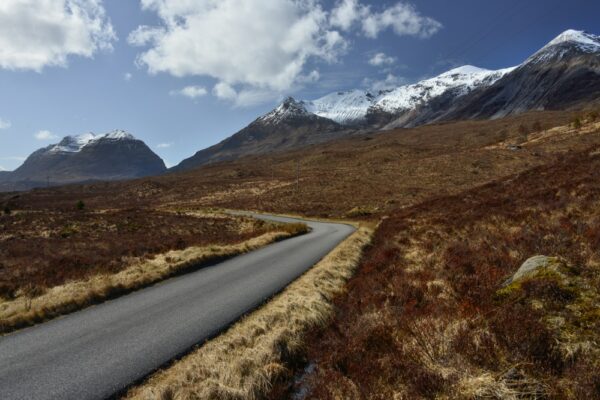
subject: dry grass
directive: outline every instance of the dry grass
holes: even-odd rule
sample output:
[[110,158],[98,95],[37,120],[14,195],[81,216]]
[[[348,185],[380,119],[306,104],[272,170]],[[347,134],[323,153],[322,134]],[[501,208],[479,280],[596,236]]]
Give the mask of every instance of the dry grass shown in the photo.
[[[266,212],[298,214],[321,217],[345,218],[349,216],[375,220],[399,207],[414,205],[432,196],[455,194],[478,185],[546,163],[557,153],[582,147],[587,141],[600,141],[597,135],[580,135],[560,141],[552,139],[529,145],[521,151],[512,151],[503,146],[490,151],[487,147],[502,142],[515,142],[521,140],[520,125],[534,126],[537,121],[546,130],[569,123],[574,115],[568,112],[542,112],[491,121],[469,121],[419,127],[358,136],[284,153],[247,158],[234,162],[208,166],[192,171],[126,182],[103,183],[36,190],[16,198],[0,193],[0,205],[9,204],[16,209],[67,209],[73,206],[73,199],[83,199],[91,208],[104,208],[120,204],[130,207],[219,207],[237,209],[256,209]],[[296,164],[300,161],[300,193],[296,189]]]
[[180,250],[193,246],[226,245],[239,243],[268,232],[280,229],[276,225],[250,218],[237,217],[209,211],[173,212],[142,209],[114,210],[89,210],[79,211],[74,209],[63,211],[35,210],[13,212],[9,215],[0,215],[0,298],[10,300],[26,293],[40,295],[47,289],[73,281],[82,281],[99,274],[116,274],[131,265],[172,250]]
[[247,252],[294,235],[305,233],[307,229],[306,225],[300,224],[280,225],[276,231],[265,233],[241,243],[225,245],[194,246],[180,250],[174,250],[156,256],[152,259],[141,261],[113,274],[100,273],[83,280],[69,282],[46,290],[43,294],[36,296],[22,290],[20,295],[12,299],[0,301],[0,332],[4,333],[50,319],[141,288],[194,268]]
[[[600,148],[596,145],[584,151],[567,153],[556,162],[452,196],[443,196],[394,212],[381,225],[355,276],[348,282],[347,291],[335,299],[337,314],[328,328],[309,332],[308,363],[314,367],[297,382],[288,382],[277,387],[271,398],[277,400],[296,393],[304,393],[301,399],[499,399],[569,399],[600,398],[600,230]],[[561,268],[527,278],[503,288],[502,284],[530,257],[539,254],[559,257]]]
[[130,390],[126,399],[182,399],[207,399],[224,400],[231,399],[242,400],[259,398],[268,391],[274,380],[289,372],[287,364],[293,361],[303,346],[303,335],[309,327],[323,326],[333,313],[331,304],[332,298],[343,290],[344,285],[351,276],[359,262],[363,248],[370,242],[371,230],[362,227],[309,271],[261,308],[241,320],[220,336],[207,342],[170,367],[153,375],[143,384]]

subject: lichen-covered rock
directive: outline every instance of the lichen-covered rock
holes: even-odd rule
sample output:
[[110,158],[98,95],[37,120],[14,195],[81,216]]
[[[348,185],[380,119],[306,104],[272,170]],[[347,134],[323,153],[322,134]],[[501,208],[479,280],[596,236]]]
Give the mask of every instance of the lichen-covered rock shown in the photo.
[[515,274],[504,283],[504,286],[510,285],[512,283],[527,276],[531,276],[537,273],[542,270],[550,270],[558,273],[558,268],[560,264],[560,259],[557,257],[551,257],[542,255],[538,255],[530,258],[525,261],[520,267]]

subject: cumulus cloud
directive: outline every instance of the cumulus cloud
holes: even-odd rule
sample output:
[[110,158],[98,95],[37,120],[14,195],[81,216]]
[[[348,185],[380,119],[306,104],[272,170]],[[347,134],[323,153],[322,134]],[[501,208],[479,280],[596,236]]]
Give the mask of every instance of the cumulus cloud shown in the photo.
[[396,58],[391,56],[388,56],[384,53],[376,53],[368,61],[370,65],[379,67],[382,66],[387,66],[392,65],[396,62]]
[[161,143],[157,145],[156,148],[161,149],[170,148],[172,145],[172,143]]
[[268,89],[254,88],[244,88],[238,91],[230,85],[224,82],[218,82],[214,87],[212,91],[213,95],[218,98],[232,103],[236,107],[247,107],[274,100],[280,97],[280,94],[276,91]]
[[212,93],[220,99],[231,102],[237,106],[245,106],[274,99],[319,79],[316,63],[335,63],[348,50],[349,36],[360,32],[369,37],[375,37],[384,29],[391,28],[398,34],[425,37],[435,30],[421,25],[438,23],[430,18],[421,16],[414,6],[399,3],[393,7],[375,11],[356,0],[339,0],[330,11],[325,10],[319,0],[140,0],[143,10],[155,12],[160,20],[159,26],[140,26],[128,35],[130,45],[147,47],[137,56],[137,65],[148,70],[150,74],[167,73],[177,77],[196,76],[208,76],[216,80]]
[[150,73],[166,72],[175,76],[208,75],[229,86],[246,85],[266,90],[279,91],[287,90],[296,83],[309,59],[315,58],[333,62],[344,48],[344,39],[337,31],[328,29],[327,15],[319,5],[312,1],[278,0],[269,1],[259,0],[199,0],[194,2],[181,0],[142,0],[142,8],[157,12],[163,23],[162,27],[141,26],[129,35],[129,43],[133,45],[151,45],[149,49],[138,56],[138,64],[146,67]]
[[330,21],[332,26],[347,31],[351,29],[356,22],[370,14],[370,8],[359,3],[359,0],[343,0],[337,2],[331,13]]
[[432,36],[442,28],[442,24],[434,19],[429,17],[423,16],[419,13],[414,5],[406,3],[397,3],[397,4],[381,12],[369,13],[362,21],[362,30],[367,37],[376,38],[381,31],[390,28],[398,35],[408,35],[423,38],[428,38]]
[[438,32],[442,27],[441,23],[432,18],[421,15],[413,4],[400,2],[392,6],[379,11],[374,11],[372,6],[362,4],[357,0],[340,0],[336,4],[331,13],[331,25],[346,31],[350,30],[354,26],[359,25],[364,35],[370,38],[377,38],[380,32],[390,28],[398,35],[403,36],[414,36],[422,38],[427,38]]
[[58,139],[58,136],[47,130],[41,130],[34,134],[35,139],[42,141],[46,141],[51,140]]
[[196,99],[204,96],[208,93],[207,89],[201,86],[187,86],[179,90],[171,91],[170,94],[173,95],[179,95],[187,97],[191,99]]
[[5,129],[9,129],[12,125],[10,121],[2,118],[0,118],[0,130]]
[[116,38],[115,32],[106,14],[101,0],[1,0],[0,5],[0,68],[12,70],[33,70],[39,72],[46,66],[66,66],[70,55],[92,58],[98,50],[112,50],[112,43]]

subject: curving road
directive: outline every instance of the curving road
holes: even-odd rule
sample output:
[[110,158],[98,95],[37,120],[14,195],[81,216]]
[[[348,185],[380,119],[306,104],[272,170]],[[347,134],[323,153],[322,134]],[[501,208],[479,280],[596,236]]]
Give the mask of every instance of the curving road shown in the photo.
[[[321,259],[355,230],[352,226],[339,224],[304,221],[313,229],[310,233],[267,246],[258,250],[203,269],[162,282],[153,286],[58,319],[0,338],[0,396],[1,400],[86,399],[106,399],[174,358],[183,354],[196,344],[214,335],[282,289]],[[256,216],[261,218],[283,222],[298,222],[294,219],[270,216]]]

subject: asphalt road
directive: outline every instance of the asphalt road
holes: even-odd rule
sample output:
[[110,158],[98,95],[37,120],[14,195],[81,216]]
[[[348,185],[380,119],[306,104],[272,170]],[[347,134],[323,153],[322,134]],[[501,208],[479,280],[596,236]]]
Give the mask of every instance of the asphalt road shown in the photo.
[[[153,286],[43,324],[14,333],[0,338],[0,400],[20,399],[27,400],[58,399],[104,399],[113,395],[172,359],[185,353],[195,345],[214,335],[282,289],[315,264],[355,230],[349,225],[304,221],[313,229],[310,233],[267,246],[261,249],[191,273],[167,280]],[[298,222],[293,219],[268,216],[267,219],[285,222]]]

